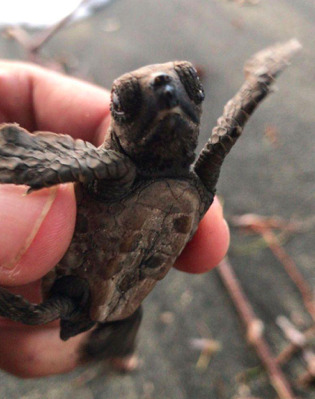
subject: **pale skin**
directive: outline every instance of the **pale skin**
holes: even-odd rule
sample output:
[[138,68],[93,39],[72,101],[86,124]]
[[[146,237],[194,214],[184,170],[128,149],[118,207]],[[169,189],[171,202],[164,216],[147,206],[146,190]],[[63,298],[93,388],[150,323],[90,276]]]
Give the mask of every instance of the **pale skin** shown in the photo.
[[[72,183],[43,190],[24,196],[26,188],[21,186],[7,185],[0,185],[0,285],[5,286],[34,302],[40,302],[39,280],[61,259],[69,244],[74,230],[76,211],[76,204]],[[100,88],[32,65],[2,61],[0,65],[0,122],[16,122],[29,131],[40,130],[70,134],[98,145],[102,143],[109,124],[109,92]],[[59,329],[57,321],[46,326],[32,327],[0,319],[0,368],[22,377],[34,377],[66,372],[76,367],[79,363],[78,348],[85,339],[88,333],[81,334],[65,342],[59,340]],[[191,273],[203,273],[210,270],[219,263],[226,253],[229,243],[229,231],[219,202],[217,198],[200,224],[197,232],[174,266],[179,270]]]

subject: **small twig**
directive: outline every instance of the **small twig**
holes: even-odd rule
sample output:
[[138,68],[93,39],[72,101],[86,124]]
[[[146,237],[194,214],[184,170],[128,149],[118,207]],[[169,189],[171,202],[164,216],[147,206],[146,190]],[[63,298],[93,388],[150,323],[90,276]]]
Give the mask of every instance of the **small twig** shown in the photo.
[[315,354],[313,350],[308,349],[304,349],[303,352],[303,358],[306,364],[307,370],[299,379],[298,382],[302,385],[306,385],[310,384],[315,381]]
[[[287,363],[290,359],[300,348],[300,347],[295,344],[291,343],[290,343],[280,352],[276,359],[278,364],[283,364]],[[302,333],[306,337],[307,341],[314,336],[315,332],[315,325],[314,325]]]
[[241,215],[237,216],[233,216],[229,221],[232,226],[248,230],[249,231],[255,231],[255,229],[264,229],[264,228],[281,230],[281,231],[286,233],[299,232],[304,229],[305,222],[295,221],[288,221],[280,217],[276,216],[267,217],[252,213],[248,213]]
[[38,53],[43,46],[60,30],[70,22],[74,15],[82,5],[90,1],[91,0],[82,0],[71,12],[56,23],[37,34],[33,36],[29,35],[25,30],[18,26],[9,28],[4,32],[10,37],[17,41],[26,51],[28,60],[33,62],[37,62]]
[[196,364],[196,368],[202,371],[206,370],[214,354],[222,349],[221,343],[219,341],[212,339],[212,337],[208,327],[205,323],[201,322],[197,324],[197,329],[201,337],[202,338],[193,338],[189,340],[191,348],[195,349],[200,351],[200,355],[198,359]]
[[291,322],[287,317],[283,316],[278,316],[276,322],[283,332],[285,336],[291,343],[300,348],[304,348],[307,343],[307,339],[304,333],[300,332]]
[[265,231],[261,231],[261,235],[268,244],[270,249],[283,266],[288,275],[294,283],[300,292],[303,301],[306,308],[314,321],[315,321],[315,307],[313,295],[313,292],[310,285],[306,281],[303,276],[298,269],[294,261],[285,251],[278,241],[277,237],[270,229]]
[[59,21],[51,26],[46,28],[37,34],[31,36],[24,30],[20,26],[7,28],[5,32],[9,37],[14,39],[24,48],[27,53],[27,58],[29,61],[41,63],[38,60],[38,53],[47,42],[58,32],[70,22],[78,10],[85,4],[89,3],[91,0],[81,0],[70,13],[65,16]]
[[279,239],[273,230],[275,228],[288,231],[288,229],[293,227],[291,223],[286,226],[280,222],[282,219],[276,219],[276,224],[271,218],[267,219],[260,216],[259,215],[249,214],[234,219],[234,225],[241,227],[245,227],[261,235],[274,255],[283,266],[286,272],[297,288],[300,291],[305,307],[315,322],[315,305],[313,295],[313,291],[311,287],[303,277],[294,261],[286,252],[282,246]]
[[217,270],[236,307],[239,314],[247,329],[247,339],[250,344],[253,345],[258,355],[265,367],[267,371],[272,385],[281,399],[294,399],[295,397],[287,380],[272,354],[268,344],[262,335],[263,325],[262,321],[257,318],[250,304],[248,299],[242,289],[232,268],[227,258],[218,265]]
[[77,5],[75,7],[69,14],[64,17],[59,21],[58,22],[47,29],[41,32],[36,36],[34,38],[30,44],[29,51],[33,54],[37,54],[40,49],[59,31],[70,22],[74,15],[84,4],[89,2],[91,0],[81,0],[81,2]]
[[310,383],[314,380],[315,376],[315,354],[313,350],[307,347],[308,340],[304,333],[300,332],[287,318],[283,316],[279,316],[277,319],[277,324],[282,330],[287,339],[296,347],[302,350],[302,354],[306,365],[307,370],[298,380],[301,385],[305,385]]
[[196,364],[196,368],[200,370],[206,370],[208,366],[213,355],[222,349],[220,342],[217,341],[209,338],[192,338],[190,341],[190,345],[193,349],[198,350],[200,351],[200,355],[198,360]]
[[297,384],[303,387],[306,387],[312,384],[314,380],[314,376],[313,376],[307,371],[302,375],[300,376],[297,382]]

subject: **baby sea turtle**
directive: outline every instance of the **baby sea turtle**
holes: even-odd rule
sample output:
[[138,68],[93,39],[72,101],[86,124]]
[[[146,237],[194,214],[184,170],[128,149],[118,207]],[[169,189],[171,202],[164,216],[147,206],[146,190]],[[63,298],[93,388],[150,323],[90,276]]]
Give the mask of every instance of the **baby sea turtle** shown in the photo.
[[70,247],[55,268],[44,277],[42,282],[43,302],[37,305],[31,303],[4,288],[0,288],[0,316],[31,325],[43,324],[61,318],[61,339],[65,340],[97,325],[84,349],[90,355],[102,353],[103,357],[124,356],[133,353],[136,335],[141,319],[141,303],[157,282],[164,277],[196,230],[200,221],[212,203],[221,166],[225,157],[241,134],[245,123],[258,104],[270,91],[270,87],[278,73],[282,71],[300,45],[294,39],[286,43],[271,47],[255,55],[245,66],[246,81],[234,98],[228,102],[209,140],[194,163],[204,92],[195,70],[189,62],[173,62],[147,66],[126,74],[114,81],[111,96],[111,124],[103,145],[97,149],[91,144],[66,135],[43,132],[31,134],[16,124],[3,124],[0,129],[0,183],[28,184],[28,192],[67,182],[74,182],[78,207],[76,227]]

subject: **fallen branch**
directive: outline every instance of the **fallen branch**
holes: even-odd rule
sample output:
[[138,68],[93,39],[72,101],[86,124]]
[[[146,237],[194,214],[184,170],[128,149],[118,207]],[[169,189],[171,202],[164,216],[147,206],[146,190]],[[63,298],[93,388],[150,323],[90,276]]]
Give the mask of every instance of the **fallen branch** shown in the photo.
[[263,336],[263,324],[261,320],[257,318],[248,300],[239,283],[231,265],[227,259],[224,259],[216,269],[224,285],[229,293],[238,312],[247,330],[247,341],[254,347],[268,374],[272,385],[281,399],[296,399],[287,380],[272,354],[269,346]]
[[55,24],[32,36],[30,35],[23,29],[18,26],[8,28],[5,32],[7,36],[17,41],[25,50],[27,54],[27,59],[33,62],[37,62],[38,53],[43,46],[59,31],[70,22],[74,15],[78,10],[81,6],[90,1],[88,0],[82,0],[71,12]]
[[239,227],[245,228],[260,234],[274,255],[283,266],[285,271],[296,286],[300,293],[305,307],[314,321],[315,321],[315,305],[312,288],[308,283],[300,272],[294,261],[286,252],[282,246],[279,239],[273,230],[275,229],[279,229],[287,232],[294,229],[294,224],[290,223],[285,224],[281,219],[275,218],[266,218],[253,214],[249,214],[233,218],[233,225]]
[[301,349],[303,358],[306,365],[306,371],[303,375],[299,377],[298,382],[301,385],[307,385],[314,381],[315,377],[315,355],[314,351],[309,346],[308,337],[303,333],[298,330],[287,318],[283,316],[279,316],[277,319],[277,323],[283,332],[285,336],[295,347]]
[[[284,364],[288,362],[291,358],[291,357],[301,348],[292,342],[286,346],[278,355],[276,359],[278,364]],[[303,333],[307,340],[309,340],[315,336],[315,325],[313,325],[305,331]]]
[[14,26],[6,29],[4,33],[9,37],[13,39],[17,42],[23,47],[27,54],[27,60],[33,62],[40,63],[38,54],[44,45],[56,35],[59,31],[70,23],[73,19],[78,10],[83,6],[89,3],[92,0],[81,0],[74,8],[71,12],[64,16],[61,20],[50,26],[38,33],[33,35],[29,35],[25,30],[18,26]]

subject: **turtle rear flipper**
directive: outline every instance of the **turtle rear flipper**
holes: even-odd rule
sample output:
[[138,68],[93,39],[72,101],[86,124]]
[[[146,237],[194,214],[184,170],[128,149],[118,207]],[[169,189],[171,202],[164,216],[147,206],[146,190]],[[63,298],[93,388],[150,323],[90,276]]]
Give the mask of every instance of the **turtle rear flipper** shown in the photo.
[[221,166],[226,156],[242,133],[245,124],[259,104],[271,91],[271,87],[275,79],[289,63],[289,59],[302,47],[297,40],[293,39],[285,43],[276,45],[259,52],[246,62],[244,69],[246,81],[233,98],[228,102],[224,108],[223,115],[219,118],[210,138],[200,155],[195,164],[194,169],[208,190],[213,193],[215,189],[219,176]]
[[90,335],[87,341],[83,346],[81,352],[82,360],[97,359],[103,359],[124,358],[133,354],[136,346],[136,339],[142,318],[142,308],[141,306],[131,315],[124,319],[110,322],[98,323],[97,327]]
[[61,325],[60,336],[63,341],[82,332],[90,329],[96,323],[89,319],[89,289],[87,281],[74,276],[65,276],[55,281],[48,298],[40,304],[35,304],[31,303],[21,296],[14,294],[0,286],[0,316],[13,321],[32,326],[43,325],[61,318]]
[[38,132],[31,134],[16,124],[2,124],[0,128],[0,183],[24,184],[30,186],[30,191],[62,183],[71,182],[88,183],[95,180],[106,180],[118,182],[127,189],[133,182],[135,175],[135,167],[128,157],[115,151],[97,148],[90,143],[79,139],[74,139],[68,135],[56,134],[48,132]]

